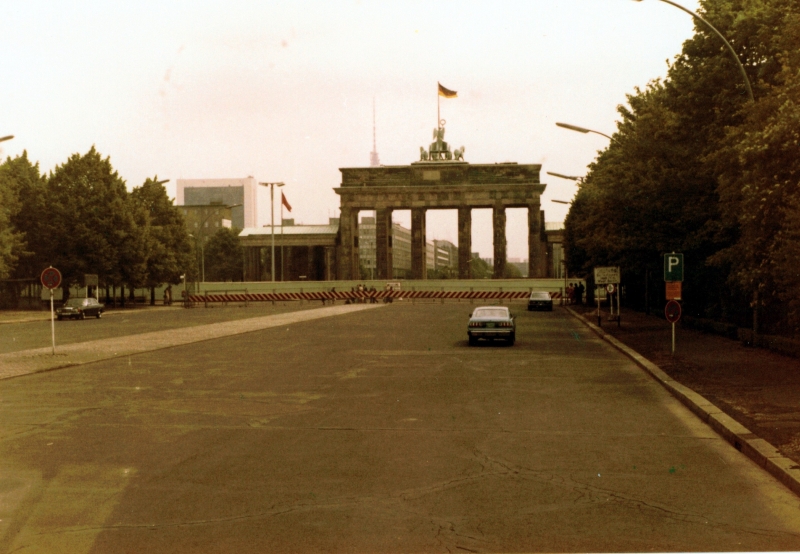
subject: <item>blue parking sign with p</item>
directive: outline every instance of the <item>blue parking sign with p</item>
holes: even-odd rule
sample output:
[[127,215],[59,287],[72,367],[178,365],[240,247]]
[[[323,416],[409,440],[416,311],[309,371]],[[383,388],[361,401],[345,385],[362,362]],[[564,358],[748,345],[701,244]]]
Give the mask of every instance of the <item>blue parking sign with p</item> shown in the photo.
[[670,253],[668,254],[664,254],[664,280],[667,282],[674,282],[678,281],[682,282],[684,278],[684,261],[683,254],[679,253]]

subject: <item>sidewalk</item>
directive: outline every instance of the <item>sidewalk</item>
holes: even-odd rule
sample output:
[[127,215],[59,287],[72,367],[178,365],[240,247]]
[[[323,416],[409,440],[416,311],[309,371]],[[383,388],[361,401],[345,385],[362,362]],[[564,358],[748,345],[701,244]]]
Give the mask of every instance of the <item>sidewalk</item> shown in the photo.
[[[744,346],[741,342],[676,325],[676,353],[671,355],[671,326],[664,318],[623,309],[620,327],[608,320],[607,308],[603,308],[604,315],[601,329],[655,364],[672,379],[699,394],[758,437],[774,445],[782,455],[800,465],[800,359],[780,355],[763,349]],[[570,306],[590,323],[597,325],[596,307]]]
[[[49,309],[47,310],[0,310],[0,325],[18,323],[23,323],[35,321],[50,320],[51,316]],[[120,307],[114,308],[104,308],[103,317],[119,314],[150,313],[154,311],[171,310],[184,307],[180,303],[176,303],[171,306],[155,305],[157,306],[143,305],[138,305],[133,308],[124,308]]]
[[28,374],[57,369],[94,362],[101,360],[129,355],[266,329],[285,325],[385,306],[384,304],[352,304],[297,311],[182,328],[178,328],[69,344],[57,347],[54,355],[51,347],[46,347],[0,354],[0,379],[6,379]]

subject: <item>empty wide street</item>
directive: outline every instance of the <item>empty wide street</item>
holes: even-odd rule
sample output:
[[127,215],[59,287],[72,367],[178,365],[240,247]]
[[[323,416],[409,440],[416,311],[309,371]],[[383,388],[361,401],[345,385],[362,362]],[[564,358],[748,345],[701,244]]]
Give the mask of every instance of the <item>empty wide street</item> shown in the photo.
[[[0,381],[0,552],[447,552],[800,550],[800,500],[694,416],[653,379],[564,310],[530,313],[522,303],[510,305],[517,318],[517,344],[467,346],[466,323],[474,303],[398,303],[350,312],[323,312],[340,307],[303,306],[329,316],[209,339],[133,354]],[[163,310],[139,315],[130,332],[168,334],[213,323],[270,315],[253,307],[209,310]],[[64,322],[56,329],[71,342],[124,336],[123,316],[113,314],[100,320]],[[48,320],[2,327],[4,353],[49,346]]]

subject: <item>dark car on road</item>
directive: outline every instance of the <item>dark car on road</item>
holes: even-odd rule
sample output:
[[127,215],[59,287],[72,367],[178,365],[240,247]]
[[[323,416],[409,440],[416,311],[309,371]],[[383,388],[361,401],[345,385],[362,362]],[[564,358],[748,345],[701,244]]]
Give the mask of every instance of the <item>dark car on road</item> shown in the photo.
[[528,311],[542,310],[553,311],[553,302],[549,292],[539,291],[535,291],[531,293],[528,302]]
[[88,316],[93,316],[99,319],[104,310],[103,305],[97,299],[89,297],[90,298],[71,298],[60,308],[56,312],[58,321],[66,318],[77,319],[84,319]]
[[499,339],[504,339],[512,346],[515,341],[515,334],[516,328],[514,316],[507,307],[501,306],[488,306],[476,308],[471,315],[468,324],[468,336],[470,345],[476,345],[479,339],[486,339],[490,340]]

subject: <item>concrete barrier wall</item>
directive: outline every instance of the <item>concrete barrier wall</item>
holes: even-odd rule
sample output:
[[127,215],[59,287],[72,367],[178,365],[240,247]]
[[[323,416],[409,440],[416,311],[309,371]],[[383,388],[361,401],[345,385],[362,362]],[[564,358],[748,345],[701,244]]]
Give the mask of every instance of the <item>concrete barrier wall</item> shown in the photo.
[[[555,298],[559,298],[564,294],[564,279],[509,279],[449,280],[402,280],[328,281],[242,282],[220,282],[188,283],[186,288],[190,294],[229,294],[248,293],[252,294],[277,293],[304,293],[329,292],[334,289],[338,292],[347,292],[356,288],[360,284],[368,288],[374,287],[377,291],[384,291],[387,283],[399,284],[401,291],[410,291],[471,292],[475,291],[498,292],[522,292],[543,291],[550,292]],[[184,284],[172,285],[172,294],[173,302],[181,302]],[[139,288],[134,291],[137,298],[149,304],[150,289]],[[161,305],[166,284],[156,288],[156,302]],[[70,293],[72,297],[83,297],[86,293],[86,288],[73,288]],[[49,301],[49,291],[43,290],[42,299]],[[105,289],[100,289],[100,300],[104,299]],[[60,289],[56,289],[56,300],[60,300]],[[577,280],[568,280],[568,283],[577,283]],[[130,293],[126,290],[126,296]]]
[[[361,284],[369,288],[373,287],[379,291],[385,290],[386,283],[399,283],[401,291],[432,291],[455,292],[470,291],[529,292],[534,291],[563,292],[564,283],[563,279],[512,279],[502,280],[487,279],[483,280],[386,280],[346,281],[305,281],[277,282],[197,283],[194,290],[198,293],[222,293],[226,292],[273,293],[308,292],[327,292],[334,288],[339,292],[349,291]],[[177,298],[181,289],[174,285],[173,297]]]

